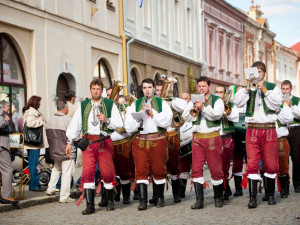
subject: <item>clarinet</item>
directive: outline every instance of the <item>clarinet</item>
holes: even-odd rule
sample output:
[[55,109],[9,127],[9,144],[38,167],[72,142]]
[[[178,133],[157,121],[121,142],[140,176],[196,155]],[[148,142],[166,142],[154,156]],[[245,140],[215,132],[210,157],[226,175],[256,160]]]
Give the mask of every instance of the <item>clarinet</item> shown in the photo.
[[[143,131],[144,130],[143,127],[143,119],[140,118],[140,125],[138,129],[139,131]],[[150,96],[146,95],[145,100],[143,103],[143,107],[144,106],[147,104],[148,98]],[[146,114],[149,115],[149,113],[146,109]]]

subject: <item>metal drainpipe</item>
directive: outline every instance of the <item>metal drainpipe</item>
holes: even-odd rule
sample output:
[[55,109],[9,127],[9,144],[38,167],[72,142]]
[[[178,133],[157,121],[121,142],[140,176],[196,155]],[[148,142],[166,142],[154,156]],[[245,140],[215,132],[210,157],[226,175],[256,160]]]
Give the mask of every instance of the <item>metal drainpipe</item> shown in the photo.
[[202,40],[202,49],[203,47],[202,52],[203,50],[202,56],[202,60],[198,60],[203,63],[201,70],[201,76],[204,76],[205,70],[207,68],[207,64],[205,60],[206,60],[206,56],[205,39],[206,39],[205,32],[205,22],[204,24],[205,19],[204,2],[204,0],[202,0],[202,16],[201,14],[202,20],[202,34],[200,35],[203,35]]
[[243,84],[244,82],[244,78],[243,73],[244,75],[243,71],[244,63],[243,65],[244,61],[244,58],[243,60],[244,54],[243,55],[244,51],[244,22],[242,22],[242,36],[241,43],[242,41],[241,47],[242,51],[241,60],[242,58],[241,70],[242,68],[241,73],[242,78],[243,76]]
[[127,66],[126,64],[127,68],[127,83],[128,87],[127,88],[129,94],[131,92],[130,87],[130,61],[129,46],[133,41],[134,43],[135,37],[135,35],[130,31],[126,29],[126,25],[125,25],[126,23],[124,9],[124,0],[122,0],[123,2],[123,8],[122,6],[123,14],[123,30],[128,33],[131,38],[126,44],[126,56]]

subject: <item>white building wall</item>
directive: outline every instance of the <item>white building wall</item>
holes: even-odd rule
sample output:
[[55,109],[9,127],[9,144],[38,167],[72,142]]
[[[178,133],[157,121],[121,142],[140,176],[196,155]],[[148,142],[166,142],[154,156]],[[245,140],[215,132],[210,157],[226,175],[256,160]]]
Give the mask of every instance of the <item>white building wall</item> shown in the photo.
[[126,28],[134,34],[137,40],[170,52],[197,62],[203,60],[203,55],[201,51],[203,37],[202,32],[198,31],[202,29],[201,14],[201,1],[197,0],[151,0],[143,1],[143,5],[140,9],[134,0],[125,0],[125,18]]
[[298,82],[297,73],[297,63],[296,65],[297,58],[296,56],[285,51],[279,48],[280,49],[276,51],[276,84],[280,87],[282,81],[286,80],[290,80],[293,86],[293,88],[292,93],[296,95],[297,95],[298,91],[297,82]]
[[[119,34],[119,18],[118,1],[114,1],[116,10],[114,12],[108,9],[102,0],[95,3],[85,0],[0,0],[0,32],[9,36],[15,45],[20,56],[24,69],[25,76],[27,84],[27,99],[33,95],[38,95],[42,97],[41,112],[47,117],[53,113],[55,106],[57,79],[61,73],[71,73],[75,80],[77,102],[90,96],[89,89],[89,84],[93,78],[93,72],[96,64],[101,58],[105,59],[112,78],[123,80],[122,69],[122,43]],[[91,15],[91,7],[96,7],[98,10],[93,17]]]

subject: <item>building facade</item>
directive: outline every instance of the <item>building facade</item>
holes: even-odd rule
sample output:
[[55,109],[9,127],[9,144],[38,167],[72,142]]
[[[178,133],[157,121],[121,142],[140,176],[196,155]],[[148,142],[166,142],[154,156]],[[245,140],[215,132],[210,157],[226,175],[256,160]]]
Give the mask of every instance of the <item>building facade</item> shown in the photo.
[[19,0],[0,0],[0,58],[1,62],[0,98],[10,101],[14,119],[20,116],[25,102],[33,95],[42,96],[41,111],[47,118],[55,109],[55,101],[63,96],[63,92],[69,89],[76,91],[77,102],[90,96],[89,89],[89,82],[96,77],[100,77],[107,86],[111,86],[111,78],[122,79],[122,42],[120,37],[118,1],[113,1],[109,4],[105,2],[93,0]]
[[276,68],[275,75],[276,81],[275,83],[280,87],[282,81],[286,80],[290,80],[293,86],[292,93],[292,94],[297,95],[299,94],[299,82],[299,76],[297,76],[297,67],[298,53],[295,51],[289,48],[284,46],[278,42],[274,41],[275,46]]
[[217,84],[229,85],[234,84],[239,85],[243,84],[243,66],[242,62],[243,42],[243,22],[246,20],[247,16],[239,10],[222,0],[206,0],[204,4],[205,16],[205,32],[206,60],[207,64],[206,73],[213,81],[212,88]]
[[269,27],[267,19],[262,17],[263,13],[258,6],[252,5],[249,10],[247,19],[244,23],[244,34],[243,43],[244,47],[243,52],[243,56],[244,68],[250,68],[255,61],[261,61],[265,63],[267,71],[265,79],[268,81],[275,83],[274,81],[275,71],[275,55],[273,47],[274,43],[275,33],[269,30]]
[[202,7],[203,1],[193,0],[162,0],[158,1],[152,0],[143,1],[143,5],[140,9],[134,0],[126,0],[124,8],[125,14],[125,28],[134,35],[135,39],[130,46],[130,62],[131,92],[136,95],[140,84],[142,80],[148,77],[158,80],[163,73],[174,77],[179,81],[173,87],[169,95],[177,96],[181,93],[189,90],[188,81],[188,71],[192,71],[193,78],[198,78],[205,65],[203,47],[203,18]]

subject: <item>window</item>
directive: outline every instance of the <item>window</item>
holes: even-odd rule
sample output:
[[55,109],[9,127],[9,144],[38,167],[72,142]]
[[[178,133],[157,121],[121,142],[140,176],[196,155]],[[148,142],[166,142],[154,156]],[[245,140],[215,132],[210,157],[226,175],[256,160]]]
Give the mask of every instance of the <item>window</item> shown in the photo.
[[176,79],[177,81],[177,83],[174,83],[173,86],[173,97],[179,97],[178,84],[178,79]]
[[144,11],[144,26],[148,28],[151,28],[151,5],[152,1],[148,0],[147,0],[145,1],[144,1],[142,9],[143,7]]
[[223,45],[224,47],[223,41],[224,43],[223,38],[223,33],[219,33],[219,67],[220,69],[223,68]]
[[166,35],[167,33],[167,26],[166,28],[167,18],[166,4],[166,0],[160,0],[160,14],[161,22],[160,20],[161,30],[161,34],[162,34]]
[[239,44],[237,41],[235,47],[235,53],[236,63],[236,67],[235,70],[237,75],[239,71],[239,59],[240,61],[239,56],[240,58],[239,51]]
[[230,37],[227,37],[226,44],[227,58],[227,71],[230,71],[231,67],[230,69],[231,59],[231,48]]
[[130,89],[132,94],[136,97],[137,97],[138,85],[137,75],[136,74],[135,69],[132,69],[130,73]]
[[212,65],[213,61],[212,63],[213,57],[212,58],[213,51],[212,53],[213,43],[213,28],[209,27],[209,64]]
[[175,0],[175,22],[174,27],[175,25],[175,41],[181,42],[180,41],[180,24],[181,24],[180,20],[179,16],[180,18],[179,9],[179,1],[177,0]]
[[12,119],[15,124],[17,129],[17,119],[22,116],[22,110],[25,105],[26,93],[26,85],[24,72],[22,64],[20,58],[16,49],[12,41],[4,34],[0,32],[0,100],[7,100],[10,104],[10,115],[12,115]]
[[103,83],[105,88],[111,87],[112,85],[111,77],[107,66],[104,60],[102,59],[100,59],[94,69],[93,78],[93,79],[98,78],[100,78],[101,79]]
[[191,9],[189,8],[187,8],[187,41],[188,47],[192,47],[192,20]]

